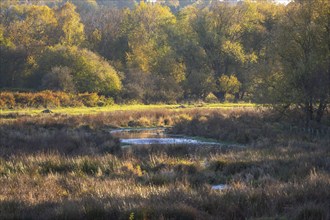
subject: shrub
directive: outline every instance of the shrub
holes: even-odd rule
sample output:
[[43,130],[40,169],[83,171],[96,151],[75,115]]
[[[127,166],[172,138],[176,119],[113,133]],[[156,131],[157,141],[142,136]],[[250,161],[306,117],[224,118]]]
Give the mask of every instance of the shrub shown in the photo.
[[59,45],[57,46],[45,48],[42,55],[38,60],[38,67],[33,74],[33,76],[36,80],[35,84],[42,84],[42,78],[46,88],[59,89],[66,89],[74,84],[75,88],[78,92],[96,92],[104,94],[115,94],[121,90],[122,84],[117,72],[106,60],[94,53],[86,49],[81,49],[77,47],[73,46],[72,47],[68,46]]
[[89,93],[75,94],[59,91],[52,91],[47,90],[33,93],[27,92],[0,92],[0,108],[4,109],[9,108],[37,108],[44,107],[42,108],[53,107],[77,107],[84,106],[91,107],[100,106],[98,107],[113,105],[114,103],[113,98],[109,97],[100,96],[96,93]]
[[100,96],[98,101],[97,102],[97,106],[101,107],[103,106],[107,106],[114,105],[114,99],[110,97],[107,98],[103,96]]
[[22,93],[16,92],[18,93],[14,93],[15,101],[17,106],[20,107],[30,107],[32,105],[33,101],[34,94],[32,93]]
[[85,106],[90,107],[94,107],[96,106],[99,99],[99,95],[98,97],[97,93],[82,93],[84,94],[79,94],[79,99]]
[[50,106],[55,107],[60,106],[60,102],[58,98],[55,97],[51,91],[45,91],[41,93],[36,93],[33,99],[33,107],[42,107],[46,108]]
[[225,94],[225,101],[228,102],[234,102],[235,100],[235,96],[231,94]]
[[151,125],[151,121],[146,117],[142,117],[136,120],[131,120],[128,122],[128,126],[133,127],[142,127],[149,126]]
[[0,95],[0,108],[11,108],[15,106],[15,99],[13,94],[8,92],[1,92]]
[[151,125],[151,121],[146,117],[142,117],[137,120],[137,121],[140,126],[150,126]]
[[212,93],[209,93],[205,98],[205,102],[210,103],[215,103],[219,101],[217,97]]
[[1,98],[0,101],[0,108],[5,108],[5,103]]
[[71,93],[59,92],[54,92],[53,95],[55,97],[59,100],[60,104],[60,106],[64,107],[75,106],[75,102],[73,102],[74,98],[74,95],[70,94]]

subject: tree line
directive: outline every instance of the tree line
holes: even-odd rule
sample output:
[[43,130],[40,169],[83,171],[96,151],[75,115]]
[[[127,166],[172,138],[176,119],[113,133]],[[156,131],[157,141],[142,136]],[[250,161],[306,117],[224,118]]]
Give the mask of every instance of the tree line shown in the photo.
[[251,101],[260,103],[275,104],[285,109],[296,108],[305,112],[306,121],[320,121],[329,104],[330,84],[330,3],[326,0],[296,0],[285,6],[266,1],[250,2],[246,1],[235,4],[216,1],[188,1],[168,0],[153,4],[142,1],[104,1],[100,0],[68,1],[61,0],[43,1],[21,1],[7,0],[1,2],[0,17],[0,88],[15,90],[48,90],[74,92],[95,92],[101,95],[110,96],[121,102],[133,100],[146,103],[163,102],[167,103],[188,100],[204,99],[211,95],[222,101]]

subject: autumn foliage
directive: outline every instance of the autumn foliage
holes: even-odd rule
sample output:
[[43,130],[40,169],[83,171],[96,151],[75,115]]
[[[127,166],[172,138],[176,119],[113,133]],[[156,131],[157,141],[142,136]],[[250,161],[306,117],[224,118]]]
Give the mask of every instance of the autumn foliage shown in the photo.
[[96,93],[83,93],[77,94],[62,92],[58,91],[58,92],[51,91],[47,91],[37,92],[36,93],[28,92],[0,92],[0,109],[17,108],[38,108],[61,107],[77,107],[83,106],[90,107],[111,105],[114,103],[112,98],[108,98],[101,96]]

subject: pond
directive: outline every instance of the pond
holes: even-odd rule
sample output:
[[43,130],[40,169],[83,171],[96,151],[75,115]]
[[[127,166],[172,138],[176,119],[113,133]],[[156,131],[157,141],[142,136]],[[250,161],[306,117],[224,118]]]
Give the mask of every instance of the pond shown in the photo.
[[183,136],[179,135],[169,134],[166,128],[128,128],[126,129],[115,129],[110,132],[114,137],[118,137],[122,144],[131,145],[149,145],[153,144],[166,145],[184,144],[193,145],[225,145],[219,142],[206,140],[202,140],[192,137]]
[[[117,129],[110,131],[113,136],[119,138],[121,143],[125,146],[122,147],[128,147],[132,145],[150,145],[154,144],[161,145],[172,145],[179,144],[199,146],[229,146],[227,145],[236,146],[240,146],[233,144],[227,144],[210,140],[201,140],[196,138],[179,135],[170,134],[166,128],[126,128],[122,129]],[[225,190],[230,189],[230,186],[226,184],[211,185],[211,190],[221,191]]]

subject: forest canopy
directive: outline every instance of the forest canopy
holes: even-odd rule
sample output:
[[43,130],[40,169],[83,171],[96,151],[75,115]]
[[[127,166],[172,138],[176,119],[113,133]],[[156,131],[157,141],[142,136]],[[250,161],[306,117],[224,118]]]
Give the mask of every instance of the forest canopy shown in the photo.
[[110,96],[121,102],[135,101],[147,103],[162,102],[170,103],[185,100],[203,100],[207,97],[214,96],[220,101],[251,101],[259,103],[273,104],[285,108],[295,107],[306,112],[306,119],[320,121],[328,105],[330,97],[330,29],[329,25],[330,5],[329,0],[295,0],[286,5],[276,4],[272,1],[242,1],[234,4],[223,1],[200,0],[188,1],[173,0],[151,1],[114,1],[92,0],[70,1],[61,0],[33,1],[6,0],[1,2],[0,17],[0,89],[5,90],[46,90],[77,92],[96,92],[102,95]]

